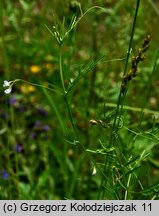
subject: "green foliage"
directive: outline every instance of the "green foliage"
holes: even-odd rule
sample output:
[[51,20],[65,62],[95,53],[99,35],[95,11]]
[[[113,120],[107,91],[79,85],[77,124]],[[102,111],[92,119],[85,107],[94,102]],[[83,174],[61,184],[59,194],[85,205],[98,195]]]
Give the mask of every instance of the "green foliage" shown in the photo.
[[[152,1],[144,2],[139,0],[135,1],[79,1],[58,1],[58,3],[47,1],[12,1],[8,0],[4,2],[0,1],[0,45],[2,52],[0,60],[1,91],[0,124],[0,199],[158,199],[159,190],[158,161],[159,142],[158,95],[158,51],[157,47],[158,41],[158,29],[151,27],[157,25],[155,21],[158,17],[157,3]],[[3,80],[12,81],[4,83],[5,88],[11,90],[10,94],[4,95]],[[148,34],[152,36],[149,47],[144,41]]]

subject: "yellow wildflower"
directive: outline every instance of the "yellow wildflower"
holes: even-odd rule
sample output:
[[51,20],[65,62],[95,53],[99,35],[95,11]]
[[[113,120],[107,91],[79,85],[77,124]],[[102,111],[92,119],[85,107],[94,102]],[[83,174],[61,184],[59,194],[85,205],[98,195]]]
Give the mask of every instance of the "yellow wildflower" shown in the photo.
[[41,71],[41,67],[36,65],[32,65],[30,68],[30,71],[33,73],[39,73]]
[[22,92],[22,93],[27,94],[35,91],[35,87],[31,85],[26,84],[22,84],[20,88]]

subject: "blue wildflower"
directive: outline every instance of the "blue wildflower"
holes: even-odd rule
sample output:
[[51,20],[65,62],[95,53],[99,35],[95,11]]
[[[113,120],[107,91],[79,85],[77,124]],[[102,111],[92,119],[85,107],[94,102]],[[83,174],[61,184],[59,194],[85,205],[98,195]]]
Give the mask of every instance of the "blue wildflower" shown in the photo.
[[44,131],[49,131],[50,129],[49,125],[45,125],[43,128]]
[[17,144],[16,147],[16,152],[18,153],[22,152],[23,148],[23,146],[19,144]]
[[2,177],[4,180],[8,180],[9,176],[9,174],[5,169],[3,170],[2,171]]

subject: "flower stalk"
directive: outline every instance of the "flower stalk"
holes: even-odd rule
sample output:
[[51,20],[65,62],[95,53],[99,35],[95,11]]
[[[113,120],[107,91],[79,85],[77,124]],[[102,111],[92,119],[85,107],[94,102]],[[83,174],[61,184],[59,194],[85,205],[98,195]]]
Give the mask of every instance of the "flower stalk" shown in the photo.
[[130,82],[135,76],[136,78],[137,72],[138,64],[140,61],[144,61],[145,57],[144,53],[146,52],[149,47],[149,44],[151,39],[151,35],[149,34],[148,34],[144,41],[144,42],[141,48],[140,49],[139,47],[138,54],[137,56],[133,56],[132,59],[132,65],[130,70],[127,75],[124,75],[122,79],[121,90],[122,93],[125,94],[128,82]]

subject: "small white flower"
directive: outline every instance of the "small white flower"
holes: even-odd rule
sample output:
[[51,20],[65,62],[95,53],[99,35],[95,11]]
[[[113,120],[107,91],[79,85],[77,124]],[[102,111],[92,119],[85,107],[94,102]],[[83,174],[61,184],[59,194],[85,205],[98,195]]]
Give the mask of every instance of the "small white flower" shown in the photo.
[[4,91],[5,94],[9,94],[12,90],[12,88],[10,87]]
[[3,87],[8,87],[12,85],[13,83],[13,81],[9,81],[5,80],[4,81]]
[[11,82],[6,81],[8,80],[4,80],[3,88],[4,87],[9,87],[11,83]]
[[93,169],[92,175],[96,175],[97,171],[95,165]]
[[13,81],[9,81],[9,82],[6,80],[4,80],[4,82],[3,87],[6,88],[7,86],[7,88],[4,92],[5,94],[9,94],[12,90]]

